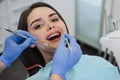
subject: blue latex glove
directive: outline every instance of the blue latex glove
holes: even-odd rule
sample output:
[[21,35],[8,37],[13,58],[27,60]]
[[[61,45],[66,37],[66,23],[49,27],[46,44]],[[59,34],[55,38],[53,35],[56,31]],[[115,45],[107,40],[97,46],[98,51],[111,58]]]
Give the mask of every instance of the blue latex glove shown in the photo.
[[[81,49],[79,45],[76,41],[75,38],[74,38],[68,34],[65,34],[62,38],[62,39],[59,46],[58,47],[55,53],[53,60],[53,65],[51,70],[50,75],[53,74],[57,74],[63,78],[65,80],[66,80],[65,76],[67,72],[68,71],[80,60],[82,53]],[[69,41],[70,45],[72,49],[72,51],[71,51],[65,46],[66,42],[65,39],[66,37]]]
[[26,31],[18,30],[18,32],[28,37],[28,39],[25,39],[21,37],[14,34],[11,35],[6,38],[4,48],[3,54],[0,56],[1,61],[9,67],[10,67],[11,63],[15,60],[16,60],[17,57],[21,54],[23,50],[27,48],[27,47],[32,45],[36,43],[31,41],[36,40],[36,38],[31,35],[27,32]]

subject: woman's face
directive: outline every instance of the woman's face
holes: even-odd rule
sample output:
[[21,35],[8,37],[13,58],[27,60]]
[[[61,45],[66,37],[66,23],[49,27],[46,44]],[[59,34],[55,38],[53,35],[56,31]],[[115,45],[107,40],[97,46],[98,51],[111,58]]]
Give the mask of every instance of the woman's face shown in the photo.
[[[45,51],[55,51],[55,50],[58,46],[62,36],[66,33],[67,33],[66,27],[64,23],[60,18],[55,11],[47,7],[39,7],[37,8],[36,8],[33,10],[32,11],[29,15],[27,19],[28,28],[28,32],[35,36],[38,40],[38,41],[42,43],[42,44],[37,43],[36,46],[40,49],[38,50]],[[48,46],[46,45],[43,44],[48,44]]]

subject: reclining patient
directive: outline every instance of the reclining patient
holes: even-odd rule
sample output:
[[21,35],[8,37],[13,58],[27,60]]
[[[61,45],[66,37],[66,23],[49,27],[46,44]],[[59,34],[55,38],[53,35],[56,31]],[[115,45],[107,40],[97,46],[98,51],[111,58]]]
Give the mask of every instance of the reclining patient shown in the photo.
[[[20,57],[24,65],[29,72],[29,77],[25,80],[120,80],[120,75],[117,68],[110,63],[103,59],[103,58],[96,56],[83,55],[82,51],[79,44],[77,43],[75,38],[69,34],[69,32],[66,24],[62,17],[53,7],[48,4],[42,2],[38,2],[33,4],[21,14],[18,27],[18,32],[28,37],[27,39],[21,37],[14,34],[10,35],[7,39],[6,37],[5,46],[5,48],[3,54],[0,58],[3,63],[4,64],[8,67],[10,67],[10,66],[15,59],[20,55]],[[31,68],[36,66],[35,65],[42,68],[40,69],[35,69],[31,71]]]

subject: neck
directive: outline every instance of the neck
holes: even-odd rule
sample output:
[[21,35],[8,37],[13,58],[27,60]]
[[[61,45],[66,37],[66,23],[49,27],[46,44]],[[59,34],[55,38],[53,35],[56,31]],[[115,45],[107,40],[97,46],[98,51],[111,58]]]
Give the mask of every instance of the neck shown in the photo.
[[41,52],[42,56],[43,55],[45,61],[45,65],[46,64],[53,59],[54,53],[49,53]]

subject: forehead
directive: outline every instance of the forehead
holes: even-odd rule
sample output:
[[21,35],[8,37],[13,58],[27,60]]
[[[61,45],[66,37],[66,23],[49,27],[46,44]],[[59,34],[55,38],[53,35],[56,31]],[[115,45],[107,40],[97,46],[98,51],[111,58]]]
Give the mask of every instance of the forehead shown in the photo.
[[38,18],[50,17],[49,16],[50,14],[55,13],[57,13],[55,11],[48,7],[39,7],[34,9],[33,9],[28,16],[27,21],[29,23],[30,23],[34,20]]
[[34,9],[33,9],[29,15],[28,17],[32,17],[41,16],[47,16],[52,13],[57,13],[55,11],[48,7],[39,7]]

